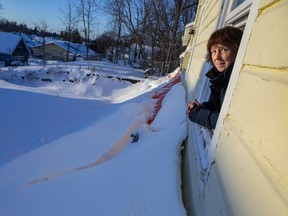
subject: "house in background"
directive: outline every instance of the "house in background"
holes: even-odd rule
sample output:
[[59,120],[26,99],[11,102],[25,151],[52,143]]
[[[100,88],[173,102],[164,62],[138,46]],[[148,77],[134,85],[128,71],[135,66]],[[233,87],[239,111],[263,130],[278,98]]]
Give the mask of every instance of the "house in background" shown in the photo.
[[288,216],[288,148],[287,139],[288,117],[288,12],[288,0],[282,0],[199,0],[195,22],[190,35],[185,35],[187,48],[183,59],[184,83],[187,93],[187,100],[193,101],[196,97],[200,102],[207,101],[210,94],[209,81],[205,78],[205,74],[212,66],[206,62],[206,44],[211,34],[216,30],[228,25],[236,26],[244,31],[243,36],[215,130],[213,131],[188,121],[188,135],[183,154],[183,188],[185,205],[189,215],[198,216],[272,216]]
[[87,57],[86,50],[86,46],[83,44],[78,44],[66,41],[56,40],[52,40],[44,44],[40,44],[32,47],[33,56],[37,58],[41,58],[45,57],[45,60],[67,61],[73,61],[81,59],[82,60],[95,60],[99,59],[97,53],[90,49],[88,49],[88,55]]
[[153,57],[155,57],[155,53],[160,49],[157,48],[152,48],[151,46],[145,45],[142,46],[142,49],[145,54],[146,60],[147,58],[146,62],[144,62],[144,58],[139,45],[134,43],[131,46],[129,51],[130,63],[133,67],[138,68],[145,68],[150,67],[148,64],[152,62]]
[[0,32],[0,66],[8,66],[19,65],[28,64],[28,59],[30,55],[30,51],[24,40],[22,36],[16,33],[16,34],[4,32]]
[[27,34],[23,33],[16,33],[20,35],[21,35],[25,42],[27,46],[30,50],[30,53],[32,48],[32,47],[40,44],[40,42],[36,40],[35,40],[34,36],[35,37],[34,35],[31,36]]

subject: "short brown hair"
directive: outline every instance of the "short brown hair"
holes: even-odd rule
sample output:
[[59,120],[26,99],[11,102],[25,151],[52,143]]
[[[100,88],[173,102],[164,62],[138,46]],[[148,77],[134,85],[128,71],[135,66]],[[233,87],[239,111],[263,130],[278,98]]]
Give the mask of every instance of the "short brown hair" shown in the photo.
[[210,37],[207,43],[207,53],[208,51],[207,60],[208,62],[212,63],[211,53],[211,49],[213,45],[220,44],[229,47],[229,48],[237,53],[241,40],[243,32],[239,29],[235,27],[229,26],[227,26],[223,28],[215,31]]

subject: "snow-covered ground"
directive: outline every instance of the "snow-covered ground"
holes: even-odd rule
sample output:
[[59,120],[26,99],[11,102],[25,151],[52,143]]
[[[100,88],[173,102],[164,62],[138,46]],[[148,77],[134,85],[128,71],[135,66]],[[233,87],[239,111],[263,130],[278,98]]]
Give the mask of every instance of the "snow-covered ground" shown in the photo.
[[[162,107],[150,126],[146,122],[152,116],[156,100],[150,97],[160,91],[161,87],[170,81],[168,77],[143,79],[143,73],[131,68],[117,66],[103,62],[84,62],[67,64],[50,64],[46,66],[32,66],[13,68],[1,68],[0,73],[0,96],[1,102],[0,111],[1,115],[0,128],[0,215],[7,216],[26,215],[33,216],[98,215],[103,216],[156,215],[175,216],[186,215],[181,196],[181,143],[186,138],[185,91],[181,84],[174,85],[163,100]],[[133,140],[132,135],[138,135],[139,139]]]

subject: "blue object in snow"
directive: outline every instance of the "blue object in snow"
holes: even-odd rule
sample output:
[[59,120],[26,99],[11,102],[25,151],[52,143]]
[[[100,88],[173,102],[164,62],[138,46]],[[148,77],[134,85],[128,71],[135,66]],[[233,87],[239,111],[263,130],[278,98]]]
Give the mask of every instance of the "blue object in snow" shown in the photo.
[[132,138],[132,143],[137,142],[139,140],[139,136],[137,132],[136,134],[131,134],[131,136],[133,139]]

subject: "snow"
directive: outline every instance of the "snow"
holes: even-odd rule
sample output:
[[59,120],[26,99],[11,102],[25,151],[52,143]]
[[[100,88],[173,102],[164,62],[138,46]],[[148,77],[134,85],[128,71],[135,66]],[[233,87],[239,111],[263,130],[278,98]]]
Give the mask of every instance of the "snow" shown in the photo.
[[[144,79],[142,73],[134,69],[117,66],[102,62],[91,62],[80,65],[74,63],[70,65],[52,64],[45,67],[35,66],[12,68],[2,68],[0,72],[0,94],[1,102],[0,111],[1,115],[0,128],[1,133],[0,144],[0,214],[5,216],[26,215],[32,216],[59,215],[99,215],[103,216],[155,215],[178,216],[186,214],[181,195],[181,143],[186,138],[185,91],[181,83],[175,84],[167,94],[162,103],[162,107],[151,125],[145,124],[153,114],[155,99],[151,99],[151,95],[170,81],[168,77]],[[140,137],[137,142],[132,142],[131,133]],[[134,84],[125,79],[140,81]]]

